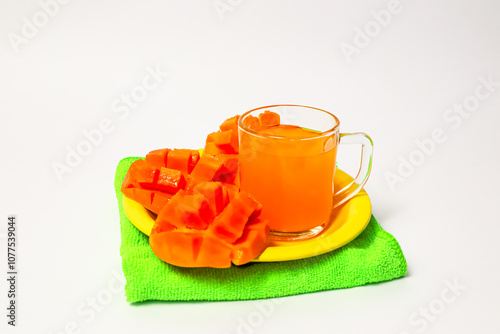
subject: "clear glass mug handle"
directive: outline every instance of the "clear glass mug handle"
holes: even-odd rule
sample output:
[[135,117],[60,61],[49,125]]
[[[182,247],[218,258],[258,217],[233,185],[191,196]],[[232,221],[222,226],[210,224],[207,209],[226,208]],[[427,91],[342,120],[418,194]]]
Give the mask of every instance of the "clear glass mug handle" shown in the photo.
[[333,195],[333,208],[337,207],[343,204],[357,194],[362,188],[367,181],[371,171],[373,151],[373,143],[371,139],[367,134],[361,133],[340,133],[340,141],[339,145],[346,144],[362,144],[361,160],[360,167],[357,175],[351,183]]

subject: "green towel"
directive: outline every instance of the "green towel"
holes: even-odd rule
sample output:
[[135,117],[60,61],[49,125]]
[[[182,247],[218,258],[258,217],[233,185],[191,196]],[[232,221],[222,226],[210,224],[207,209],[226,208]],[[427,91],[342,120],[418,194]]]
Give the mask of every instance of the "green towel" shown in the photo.
[[399,245],[393,236],[383,230],[373,216],[365,230],[353,241],[341,248],[325,254],[306,259],[271,263],[252,263],[239,267],[235,266],[225,269],[203,268],[183,268],[170,265],[157,258],[149,247],[148,237],[139,231],[127,218],[122,207],[122,195],[120,186],[131,163],[140,158],[130,157],[122,160],[118,165],[115,177],[115,188],[119,206],[122,239],[121,250],[123,272],[126,279],[125,293],[128,302],[139,302],[149,300],[178,301],[201,300],[246,300],[279,297],[332,289],[348,288],[365,284],[390,280],[405,276],[407,269],[406,261]]

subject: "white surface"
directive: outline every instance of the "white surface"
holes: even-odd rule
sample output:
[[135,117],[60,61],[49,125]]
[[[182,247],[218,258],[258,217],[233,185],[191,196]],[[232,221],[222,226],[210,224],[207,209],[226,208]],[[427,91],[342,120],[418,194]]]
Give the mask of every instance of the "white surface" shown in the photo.
[[[500,146],[496,133],[500,119],[500,86],[456,129],[442,119],[446,110],[475,92],[479,77],[500,79],[500,3],[493,1],[401,1],[401,11],[349,64],[340,49],[341,42],[353,43],[355,30],[374,20],[370,13],[387,8],[387,1],[377,1],[364,4],[338,1],[231,1],[236,6],[221,20],[211,1],[76,1],[67,4],[16,53],[6,37],[9,32],[20,34],[24,17],[30,18],[41,9],[36,1],[1,1],[0,6],[0,44],[1,168],[0,220],[4,234],[7,214],[17,214],[19,225],[19,325],[11,333],[64,333],[67,324],[76,323],[81,333],[238,333],[241,319],[259,316],[256,302],[126,304],[122,288],[90,321],[86,299],[105,294],[109,283],[115,283],[114,273],[121,277],[119,219],[113,187],[114,170],[120,158],[142,154],[159,147],[201,147],[205,138],[224,118],[260,106],[278,103],[306,104],[334,112],[340,119],[342,132],[361,131],[371,134],[376,148],[372,174],[366,188],[373,202],[373,213],[385,229],[397,237],[408,260],[408,277],[381,284],[283,298],[257,327],[247,329],[247,333],[302,333],[314,327],[316,332],[341,333],[495,333],[499,327],[499,223],[498,219]],[[67,146],[74,148],[85,138],[81,131],[95,128],[104,117],[113,120],[114,129],[60,183],[52,168],[53,161],[64,162]],[[442,128],[447,137],[416,170],[392,191],[384,175],[397,170],[400,156],[408,158],[417,147],[413,141],[429,138],[435,128]],[[122,120],[112,109],[114,101],[140,84],[148,66],[157,66],[171,74]],[[446,288],[445,280],[457,281],[466,287],[451,303]],[[418,315],[424,308],[444,306],[430,321]],[[0,266],[5,273],[5,238],[1,239]],[[6,280],[0,280],[1,305],[6,305]],[[0,328],[4,334],[7,324],[2,310]]]

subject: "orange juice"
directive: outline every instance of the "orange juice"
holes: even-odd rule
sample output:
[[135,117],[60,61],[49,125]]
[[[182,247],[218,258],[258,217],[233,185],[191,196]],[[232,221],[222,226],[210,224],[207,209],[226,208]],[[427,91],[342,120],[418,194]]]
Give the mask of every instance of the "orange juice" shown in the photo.
[[250,193],[263,204],[262,218],[269,220],[270,229],[274,231],[287,232],[299,232],[306,231],[319,226],[326,222],[332,210],[333,194],[333,178],[337,148],[337,142],[336,133],[326,137],[317,132],[302,128],[297,126],[280,124],[275,126],[258,130],[255,135],[240,130],[240,161],[241,189]]

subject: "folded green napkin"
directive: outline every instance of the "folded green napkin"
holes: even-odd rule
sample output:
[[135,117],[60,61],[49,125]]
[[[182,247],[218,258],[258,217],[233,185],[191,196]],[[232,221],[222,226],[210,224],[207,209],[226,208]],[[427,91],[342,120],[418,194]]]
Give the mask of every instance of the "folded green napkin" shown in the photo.
[[385,281],[405,276],[407,269],[406,261],[399,245],[393,236],[383,230],[373,216],[365,230],[353,241],[341,248],[325,254],[306,259],[271,263],[251,263],[240,267],[235,266],[225,269],[203,268],[183,268],[170,265],[156,257],[149,246],[148,237],[139,231],[127,218],[122,207],[122,195],[120,186],[130,165],[139,157],[129,157],[119,162],[115,177],[115,188],[118,201],[121,224],[121,251],[123,272],[126,279],[125,293],[128,302],[139,302],[149,300],[175,301],[204,300],[246,300],[279,297],[332,289],[347,288],[375,282]]

